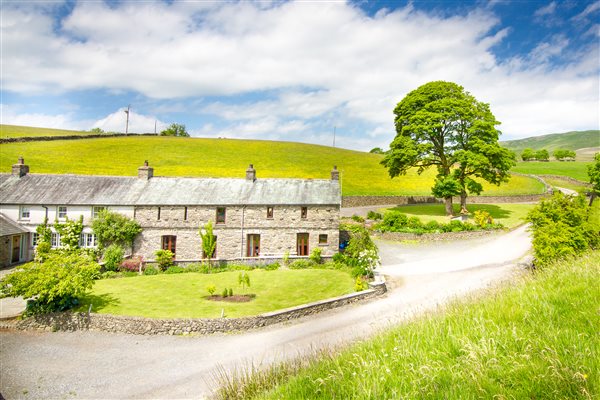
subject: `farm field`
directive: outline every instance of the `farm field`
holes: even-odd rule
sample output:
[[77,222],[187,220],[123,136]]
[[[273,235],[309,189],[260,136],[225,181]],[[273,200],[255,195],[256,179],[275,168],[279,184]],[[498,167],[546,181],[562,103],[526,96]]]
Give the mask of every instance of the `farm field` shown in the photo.
[[[436,171],[432,168],[419,176],[414,168],[405,176],[390,179],[386,169],[380,165],[381,155],[301,143],[250,140],[155,137],[120,137],[83,140],[13,143],[3,144],[0,150],[0,171],[8,173],[19,156],[23,156],[32,173],[44,173],[136,176],[138,167],[147,159],[153,168],[156,176],[233,177],[243,178],[248,164],[254,164],[258,178],[304,178],[329,179],[333,165],[337,165],[341,173],[343,195],[430,195]],[[509,182],[498,187],[484,183],[484,195],[514,195],[543,193],[544,187],[538,181],[527,177],[513,176]]]
[[600,130],[589,130],[587,131],[576,131],[551,134],[510,141],[506,141],[499,143],[504,147],[508,148],[519,153],[526,148],[537,150],[545,149],[549,151],[551,156],[553,150],[560,149],[576,150],[589,147],[600,147]]
[[[226,317],[238,317],[255,315],[354,292],[354,280],[348,272],[339,270],[317,269],[293,270],[279,270],[269,271],[256,269],[245,272],[250,276],[251,286],[244,291],[238,284],[239,271],[233,271],[210,274],[192,273],[168,274],[97,280],[90,293],[81,298],[80,310],[87,311],[91,301],[94,312],[121,315],[140,316],[154,318],[219,318],[223,309]],[[220,294],[224,288],[232,288],[234,294],[256,293],[256,298],[247,303],[232,303],[205,299],[209,294],[206,288],[212,284],[216,286],[216,294]]]
[[596,398],[600,392],[600,359],[595,355],[600,344],[597,313],[600,300],[600,251],[587,252],[582,257],[546,267],[535,274],[525,274],[510,285],[454,303],[436,312],[391,329],[375,337],[340,351],[281,364],[257,375],[241,375],[238,381],[225,381],[218,398],[237,399],[245,398],[262,399],[319,399],[342,398],[346,399],[429,398],[435,399],[508,398],[520,399],[527,398]]
[[[478,210],[488,211],[495,222],[500,223],[508,228],[514,228],[524,223],[524,219],[529,211],[535,206],[535,204],[515,203],[493,204],[469,204],[467,199],[467,208],[471,215]],[[384,212],[388,210],[398,211],[410,217],[416,216],[424,223],[434,220],[441,223],[448,223],[449,217],[445,215],[445,208],[444,204],[424,204],[422,205],[410,205],[397,207],[390,209],[381,209],[380,212]],[[460,204],[453,204],[455,216],[460,212]],[[470,219],[469,222],[474,222]]]
[[86,131],[80,131],[56,129],[10,125],[1,124],[0,127],[0,139],[23,137],[34,137],[57,136],[86,135],[97,134],[97,133]]
[[546,183],[553,187],[557,187],[564,188],[576,191],[585,190],[589,190],[587,185],[579,184],[572,181],[566,179],[562,179],[559,177],[554,177],[542,176],[542,177]]
[[585,182],[589,180],[587,173],[587,166],[591,164],[591,162],[583,162],[579,161],[569,162],[552,161],[546,162],[538,162],[535,161],[531,162],[518,162],[516,166],[511,171],[520,173],[538,175],[556,175],[567,176]]

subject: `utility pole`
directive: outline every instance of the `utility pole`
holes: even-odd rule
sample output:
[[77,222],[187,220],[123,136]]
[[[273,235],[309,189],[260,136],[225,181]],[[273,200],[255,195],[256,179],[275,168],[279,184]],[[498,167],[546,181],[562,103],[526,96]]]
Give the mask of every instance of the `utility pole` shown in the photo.
[[128,105],[127,110],[124,110],[124,111],[126,114],[126,127],[125,134],[128,134],[129,115],[130,113],[130,105]]
[[333,137],[333,146],[335,149],[335,144],[336,130],[336,126],[334,126]]
[[154,134],[158,133],[156,132],[157,126],[157,121],[155,118],[154,130]]

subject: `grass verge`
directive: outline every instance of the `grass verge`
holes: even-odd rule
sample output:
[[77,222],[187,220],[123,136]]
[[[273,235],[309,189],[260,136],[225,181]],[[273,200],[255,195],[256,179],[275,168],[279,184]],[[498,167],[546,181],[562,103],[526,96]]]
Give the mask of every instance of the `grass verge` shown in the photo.
[[[354,281],[348,272],[340,270],[318,269],[269,271],[256,269],[245,272],[250,276],[251,286],[244,291],[238,283],[239,270],[214,274],[189,273],[166,275],[140,276],[117,279],[105,279],[97,281],[89,294],[81,298],[80,311],[87,311],[89,304],[93,303],[93,311],[99,313],[157,318],[219,318],[223,309],[227,317],[237,317],[255,315],[354,292]],[[210,285],[216,285],[216,294],[220,294],[225,288],[232,288],[235,294],[255,294],[256,298],[246,303],[234,303],[210,301],[204,297],[209,295],[206,288]]]
[[597,398],[600,393],[600,334],[599,308],[600,300],[600,251],[593,251],[576,259],[554,264],[537,273],[528,273],[515,284],[492,291],[486,296],[453,303],[439,313],[433,313],[388,331],[362,343],[333,354],[281,364],[267,371],[237,376],[237,381],[221,375],[223,385],[218,395],[224,399],[362,399],[419,398],[472,399],[478,398],[519,399],[565,398],[574,399]]

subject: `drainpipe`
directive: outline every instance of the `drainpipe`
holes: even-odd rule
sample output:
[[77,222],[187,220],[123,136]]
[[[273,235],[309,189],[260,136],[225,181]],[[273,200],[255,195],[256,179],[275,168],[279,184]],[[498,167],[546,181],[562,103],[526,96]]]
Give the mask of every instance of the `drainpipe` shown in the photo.
[[42,206],[45,210],[45,220],[47,220],[48,216],[48,207],[43,205]]
[[240,246],[241,248],[241,252],[240,257],[243,258],[244,256],[244,225],[245,211],[246,207],[245,204],[242,208],[241,228],[241,242]]

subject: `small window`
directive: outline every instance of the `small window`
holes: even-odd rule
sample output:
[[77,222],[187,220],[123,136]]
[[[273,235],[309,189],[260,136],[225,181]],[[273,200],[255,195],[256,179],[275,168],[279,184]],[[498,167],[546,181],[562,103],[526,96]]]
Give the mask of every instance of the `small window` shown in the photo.
[[51,240],[51,246],[54,247],[60,247],[61,242],[60,239],[60,234],[58,233],[52,233]]
[[37,232],[33,232],[32,235],[32,247],[33,247],[37,246],[39,239],[39,234]]
[[66,219],[67,215],[67,206],[59,206],[58,209],[57,214],[58,212],[58,219]]
[[160,220],[161,218],[161,207],[158,207],[157,210],[157,220]]
[[80,237],[80,246],[84,248],[94,248],[97,246],[96,235],[92,233],[82,233]]
[[302,219],[306,219],[307,217],[307,211],[308,211],[307,207],[301,207],[301,217]]
[[93,206],[92,209],[92,218],[97,218],[100,212],[107,209],[106,208],[105,206]]
[[176,236],[170,235],[164,235],[166,236],[162,236],[162,243],[161,248],[164,250],[170,250],[175,256],[176,250]]
[[226,208],[224,207],[217,207],[216,216],[216,223],[219,224],[224,224],[226,220]]
[[30,208],[26,206],[21,206],[20,209],[20,219],[25,220],[31,219],[30,218]]
[[267,219],[273,219],[273,207],[267,207]]
[[184,207],[184,220],[187,221],[188,217],[188,207]]
[[328,235],[326,234],[319,234],[318,242],[320,245],[327,244],[328,242]]

